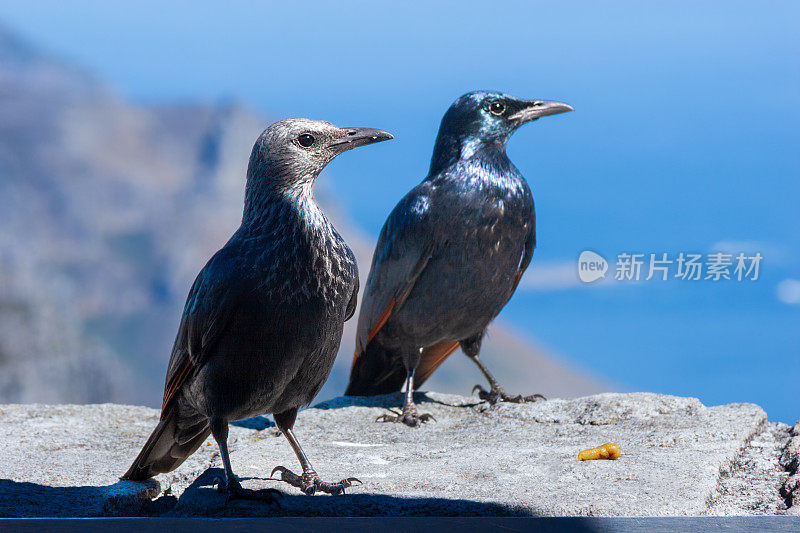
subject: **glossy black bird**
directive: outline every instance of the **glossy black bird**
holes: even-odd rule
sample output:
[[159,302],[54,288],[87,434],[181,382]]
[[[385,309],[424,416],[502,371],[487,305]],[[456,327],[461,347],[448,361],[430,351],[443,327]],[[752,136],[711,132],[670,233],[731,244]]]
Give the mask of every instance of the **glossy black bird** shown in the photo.
[[399,391],[405,382],[407,398],[401,415],[380,417],[385,421],[399,421],[415,427],[430,417],[418,414],[411,395],[458,346],[475,362],[492,387],[488,393],[479,386],[481,398],[492,402],[534,399],[508,396],[477,355],[486,329],[510,298],[531,260],[536,240],[534,204],[527,182],[506,156],[506,142],[518,127],[537,118],[573,110],[569,105],[557,102],[519,99],[497,92],[477,91],[463,95],[453,103],[441,121],[428,176],[399,202],[388,218],[379,237],[363,298],[358,322],[356,348],[346,395],[375,395]]
[[211,434],[218,443],[226,475],[219,488],[234,497],[262,497],[268,494],[243,489],[232,472],[227,445],[228,422],[271,412],[299,459],[303,472],[299,476],[280,466],[281,479],[312,495],[317,490],[335,494],[342,493],[355,477],[335,483],[324,483],[312,468],[292,430],[299,407],[309,404],[328,378],[339,346],[344,324],[355,312],[358,284],[355,256],[312,198],[312,185],[323,168],[337,155],[349,149],[393,138],[382,130],[360,128],[338,128],[329,123],[304,119],[289,119],[274,123],[261,134],[252,150],[247,175],[244,211],[241,226],[200,272],[189,293],[168,368],[160,422],[123,479],[142,480],[177,468]]

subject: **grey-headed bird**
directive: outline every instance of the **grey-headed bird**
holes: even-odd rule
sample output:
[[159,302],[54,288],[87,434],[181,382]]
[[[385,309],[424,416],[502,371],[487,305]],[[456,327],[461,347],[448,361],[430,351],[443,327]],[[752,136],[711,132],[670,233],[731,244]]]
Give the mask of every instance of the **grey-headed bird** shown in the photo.
[[383,226],[373,257],[359,315],[355,353],[346,395],[375,395],[399,391],[405,383],[406,399],[401,415],[378,418],[416,426],[431,417],[417,413],[412,394],[459,345],[474,362],[492,386],[488,392],[478,385],[480,398],[491,402],[532,400],[537,397],[508,396],[478,356],[485,330],[511,297],[531,260],[536,241],[534,203],[528,184],[506,155],[506,143],[518,127],[537,118],[573,110],[569,105],[551,101],[518,99],[498,92],[475,91],[462,96],[453,103],[441,121],[428,176],[398,203]]
[[338,495],[356,479],[351,477],[334,484],[322,481],[309,462],[292,430],[299,408],[310,403],[329,376],[341,339],[344,324],[355,312],[358,287],[357,267],[353,253],[312,198],[312,185],[324,166],[345,150],[393,138],[382,130],[361,128],[338,128],[327,122],[291,118],[270,125],[256,141],[249,161],[242,224],[223,248],[212,257],[199,274],[190,290],[168,367],[160,421],[123,479],[142,480],[177,468],[211,434],[219,446],[225,474],[218,488],[233,497],[268,499],[271,493],[243,489],[233,474],[227,444],[228,422],[270,413],[292,447],[303,469],[300,476],[281,466],[274,469],[287,482],[311,495],[318,490]]

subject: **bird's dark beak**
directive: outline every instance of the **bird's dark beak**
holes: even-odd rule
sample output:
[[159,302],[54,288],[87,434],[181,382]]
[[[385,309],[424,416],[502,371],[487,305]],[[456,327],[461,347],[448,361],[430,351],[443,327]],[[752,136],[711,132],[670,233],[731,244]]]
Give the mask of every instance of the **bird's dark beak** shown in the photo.
[[393,135],[382,130],[370,128],[342,128],[343,137],[329,145],[339,153],[355,148],[387,140],[394,139]]
[[526,122],[537,119],[544,116],[558,114],[574,110],[574,108],[567,104],[554,101],[533,100],[527,102],[515,113],[508,118],[520,125]]

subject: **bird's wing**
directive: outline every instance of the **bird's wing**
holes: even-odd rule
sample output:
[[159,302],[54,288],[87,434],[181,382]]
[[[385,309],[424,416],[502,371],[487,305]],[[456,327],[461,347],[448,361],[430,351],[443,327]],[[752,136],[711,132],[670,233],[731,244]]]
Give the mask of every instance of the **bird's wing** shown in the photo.
[[425,187],[421,186],[413,190],[398,204],[390,215],[380,234],[362,299],[362,305],[359,316],[356,340],[356,346],[353,363],[365,350],[368,344],[380,330],[392,314],[398,310],[410,293],[415,283],[427,264],[433,252],[433,236],[424,228],[428,210],[428,200]]
[[350,299],[347,306],[346,311],[345,322],[351,319],[353,316],[357,307],[358,298],[358,294],[360,283],[358,278],[356,275],[353,291]]
[[510,294],[509,295],[509,300],[514,293],[524,273],[530,264],[536,244],[535,217],[532,209],[531,214],[531,219],[529,231],[525,243],[523,252],[518,269],[515,275],[514,283]]
[[225,330],[241,296],[246,292],[248,284],[245,277],[238,275],[237,262],[227,246],[215,254],[198,275],[189,293],[167,371],[164,396],[162,406],[162,413],[187,380],[206,360],[210,351]]
[[[413,288],[414,284],[426,266],[434,250],[434,240],[425,222],[429,210],[430,198],[423,183],[403,199],[391,214],[380,235],[362,301],[358,324],[355,352],[351,369],[355,366],[358,359],[365,351],[369,343],[380,330],[392,314],[397,311]],[[446,341],[424,348],[415,375],[415,388],[420,386],[459,346],[459,341]],[[513,295],[521,278],[531,261],[536,242],[535,231],[535,217],[532,198],[529,198],[531,220],[522,255],[508,299]]]

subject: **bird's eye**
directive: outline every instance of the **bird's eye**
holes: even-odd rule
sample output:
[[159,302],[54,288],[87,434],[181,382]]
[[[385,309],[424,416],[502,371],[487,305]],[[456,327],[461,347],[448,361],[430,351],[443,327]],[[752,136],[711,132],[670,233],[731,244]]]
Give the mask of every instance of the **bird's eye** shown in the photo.
[[315,138],[311,134],[305,133],[298,136],[297,141],[302,147],[307,148],[313,145]]
[[494,101],[489,104],[489,110],[492,114],[497,115],[501,115],[505,112],[506,108],[505,104],[499,101]]

